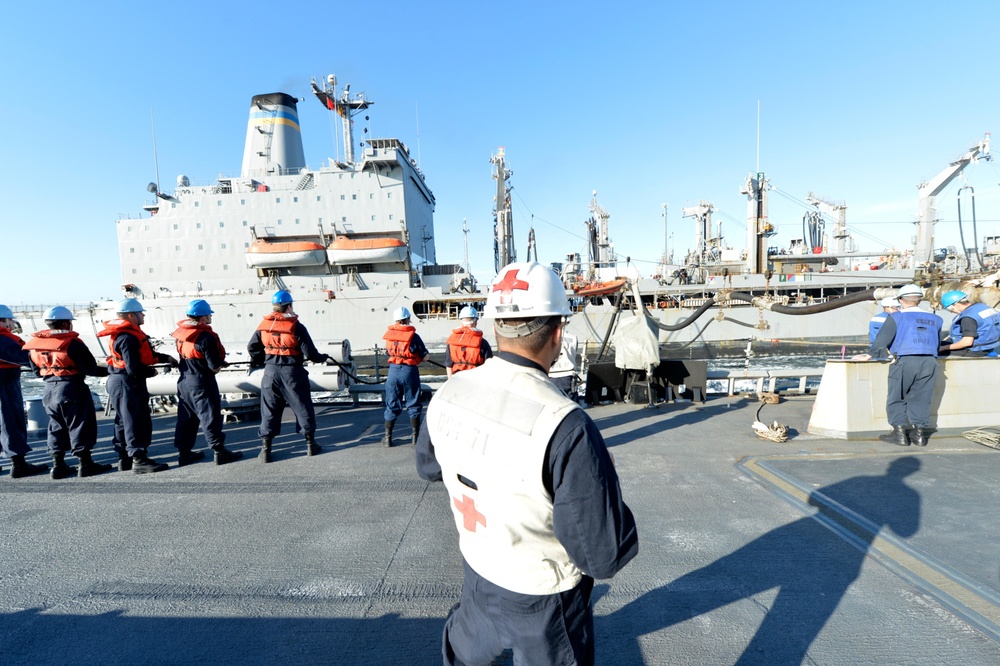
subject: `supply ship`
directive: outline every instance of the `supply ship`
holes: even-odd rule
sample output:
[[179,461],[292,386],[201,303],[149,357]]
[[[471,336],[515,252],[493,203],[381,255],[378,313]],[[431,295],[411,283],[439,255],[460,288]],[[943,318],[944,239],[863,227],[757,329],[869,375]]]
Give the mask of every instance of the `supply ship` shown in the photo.
[[[398,138],[367,138],[356,155],[352,119],[375,104],[363,93],[353,93],[332,75],[311,85],[313,96],[341,122],[343,153],[314,169],[306,165],[296,97],[279,91],[251,98],[241,172],[202,186],[181,175],[171,190],[150,182],[143,214],[116,220],[123,296],[141,299],[147,311],[145,330],[165,342],[191,299],[208,299],[215,311],[213,326],[230,349],[241,350],[261,317],[270,311],[270,295],[279,288],[292,292],[298,312],[321,348],[350,341],[356,351],[376,348],[396,307],[407,306],[428,348],[440,350],[466,304],[482,309],[487,294],[463,264],[437,263],[434,222],[435,196],[406,144]],[[956,286],[954,274],[986,267],[997,255],[944,265],[933,251],[934,198],[968,163],[989,157],[989,135],[921,189],[918,243],[914,251],[876,258],[852,251],[842,213],[832,236],[823,233],[821,214],[844,212],[819,198],[812,222],[787,250],[768,245],[774,232],[767,213],[769,182],[764,173],[751,173],[741,187],[748,201],[746,250],[732,250],[720,235],[712,235],[712,203],[704,202],[683,211],[697,226],[697,246],[675,265],[665,253],[657,276],[643,276],[614,253],[605,210],[591,200],[589,256],[571,255],[551,265],[563,275],[574,312],[567,330],[590,356],[607,346],[618,323],[630,317],[643,316],[659,329],[659,343],[672,353],[698,355],[708,348],[741,350],[749,341],[770,347],[862,343],[877,298],[916,278],[939,290]],[[493,157],[496,269],[515,259],[509,171],[502,147]],[[77,311],[78,329],[96,351],[102,344],[93,336],[102,321],[113,317],[116,301],[103,301]],[[43,327],[39,312],[20,312],[19,317],[28,333]],[[976,289],[997,285],[987,277]]]

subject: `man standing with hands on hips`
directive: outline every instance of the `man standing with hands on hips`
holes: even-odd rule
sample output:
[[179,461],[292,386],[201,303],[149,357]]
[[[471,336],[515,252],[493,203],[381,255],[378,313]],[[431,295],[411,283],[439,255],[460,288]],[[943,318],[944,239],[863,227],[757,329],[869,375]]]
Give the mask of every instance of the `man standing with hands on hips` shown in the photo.
[[461,601],[446,621],[443,640],[444,664],[488,664],[505,649],[513,649],[515,664],[594,664],[594,640],[591,595],[595,578],[611,578],[638,553],[638,538],[634,518],[622,498],[617,474],[600,432],[586,413],[553,385],[546,374],[561,352],[563,324],[570,313],[564,285],[553,271],[535,262],[509,264],[493,281],[483,316],[493,319],[499,353],[479,367],[454,374],[433,397],[415,449],[418,474],[428,481],[445,481],[466,571]]

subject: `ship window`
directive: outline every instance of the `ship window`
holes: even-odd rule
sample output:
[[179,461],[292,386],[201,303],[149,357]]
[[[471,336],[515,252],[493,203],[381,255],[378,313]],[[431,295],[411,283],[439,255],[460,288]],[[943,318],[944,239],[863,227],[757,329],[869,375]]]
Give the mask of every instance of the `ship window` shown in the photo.
[[321,195],[317,195],[316,197],[316,201],[321,201]]
[[221,200],[217,200],[217,206],[221,207],[222,206],[222,202]]
[[293,202],[297,203],[298,201],[298,197],[293,197]]
[[201,265],[200,268],[201,271],[205,271],[206,269],[207,268],[203,265]]
[[223,268],[224,270],[228,270],[228,264],[223,264]]
[[352,200],[357,200],[357,194],[352,194]]
[[387,198],[391,198],[392,196],[392,192],[387,192]]
[[182,272],[182,267],[180,266],[177,267],[177,271],[178,273]]
[[300,219],[298,218],[295,219],[295,223],[296,225],[300,224]]
[[219,222],[219,227],[222,228],[224,227],[224,222],[222,221]]
[[249,248],[250,244],[249,242],[245,242],[245,248]]
[[172,226],[173,230],[177,230],[178,228],[178,224],[173,224]]
[[342,222],[347,222],[347,218],[348,217],[344,216],[341,218]]
[[203,244],[199,244],[198,247],[199,250],[203,250]]
[[371,216],[371,221],[375,221],[376,220],[376,216],[374,215]]
[[134,268],[132,270],[131,268],[132,275],[137,274],[138,270]]
[[171,203],[171,208],[176,208],[176,203]]
[[194,207],[200,207],[200,202],[196,202],[198,201],[194,202]]
[[129,252],[131,253],[129,254],[134,254],[135,252],[135,248],[130,248]]
[[[346,199],[346,195],[341,194],[340,197],[341,200],[345,200]],[[131,231],[131,227],[129,227],[130,232]]]
[[132,231],[132,227],[131,226],[127,226],[127,231],[130,232]]
[[222,243],[221,245],[221,249],[226,249],[227,246],[226,243]]
[[245,201],[246,201],[245,199],[241,199],[240,202],[241,205],[245,205]]
[[393,214],[389,214],[388,218],[391,222],[392,221],[394,217]]
[[282,220],[280,219],[278,219],[277,222],[278,225],[281,225],[282,224]]
[[248,221],[247,220],[243,220],[242,222],[242,226],[245,227],[249,226],[248,225]]
[[370,199],[374,199],[375,197],[374,193],[370,193]]
[[175,251],[179,251],[178,252],[181,250],[181,246],[179,245],[175,245]]
[[280,197],[276,197],[275,201],[276,203],[280,203],[281,201]]
[[200,222],[195,224],[197,229],[201,229],[202,228],[202,224]]
[[149,231],[149,225],[144,225],[144,231]]
[[154,269],[153,268],[149,268],[148,271],[148,273],[152,274],[154,271]]
[[146,249],[147,252],[151,252],[151,246],[147,246]]

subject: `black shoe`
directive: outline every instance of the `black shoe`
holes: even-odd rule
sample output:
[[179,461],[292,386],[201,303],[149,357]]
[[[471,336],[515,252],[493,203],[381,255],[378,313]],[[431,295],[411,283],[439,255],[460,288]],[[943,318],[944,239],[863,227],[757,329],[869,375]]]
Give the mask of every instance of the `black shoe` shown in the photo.
[[305,435],[305,438],[307,446],[307,455],[312,456],[317,455],[322,452],[322,448],[315,442],[314,435]]
[[123,450],[119,454],[119,460],[118,469],[122,472],[131,471],[133,465],[132,458],[127,455]]
[[47,464],[35,465],[28,462],[24,459],[24,454],[11,456],[12,469],[10,474],[12,478],[21,478],[45,473],[49,469]]
[[244,456],[242,452],[229,450],[223,447],[217,448],[214,453],[214,461],[216,465],[223,465],[240,459]]
[[196,451],[190,450],[188,451],[180,451],[178,454],[178,466],[184,466],[205,459],[205,452],[201,450]]
[[384,421],[385,431],[385,435],[381,442],[384,446],[389,447],[393,446],[392,442],[392,438],[394,425],[394,421]]
[[891,432],[880,435],[879,439],[884,442],[890,443],[901,446],[908,446],[909,444],[907,429],[901,425],[892,426],[893,430]]
[[410,418],[410,423],[412,431],[412,445],[416,445],[421,423],[421,418],[422,417],[418,416],[414,418]]
[[929,436],[932,431],[928,428],[915,427],[911,432],[910,437],[910,441],[914,446],[925,447],[927,444]]
[[272,439],[271,437],[264,437],[262,440],[262,447],[257,459],[263,463],[271,463],[272,461],[271,453]]
[[169,465],[165,463],[159,463],[143,454],[132,457],[132,471],[136,474],[142,474],[160,472],[168,469]]
[[96,463],[87,455],[88,457],[78,456],[79,461],[78,474],[78,478],[83,478],[98,475],[112,470],[112,465],[108,464]]
[[64,460],[64,454],[58,454],[53,456],[53,465],[49,476],[54,480],[59,480],[76,476],[77,472],[76,468],[66,464]]

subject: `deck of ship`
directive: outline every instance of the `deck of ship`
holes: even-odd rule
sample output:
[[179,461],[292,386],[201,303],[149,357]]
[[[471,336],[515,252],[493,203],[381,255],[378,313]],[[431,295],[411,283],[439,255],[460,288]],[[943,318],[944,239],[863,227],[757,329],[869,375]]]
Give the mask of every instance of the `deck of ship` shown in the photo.
[[[115,472],[86,480],[11,479],[7,462],[0,478],[0,628],[0,656],[4,663],[57,664],[275,664],[436,664],[445,614],[459,598],[462,566],[444,488],[416,477],[411,446],[380,447],[382,414],[378,407],[319,407],[320,456],[308,458],[290,423],[275,444],[276,462],[265,466],[256,461],[256,423],[227,425],[228,443],[250,458],[224,467],[203,463],[146,476]],[[928,449],[902,449],[885,443],[826,440],[805,433],[813,398],[804,395],[764,408],[760,418],[786,423],[794,437],[782,444],[759,440],[749,430],[757,404],[737,397],[712,397],[706,404],[678,403],[651,409],[619,404],[589,409],[614,453],[625,496],[639,523],[641,553],[617,577],[596,587],[597,660],[601,664],[786,664],[995,664],[1000,662],[1000,578],[996,521],[1000,453],[958,438],[933,438]],[[158,416],[152,456],[172,460],[172,416]],[[104,419],[96,459],[110,463],[109,424]],[[46,458],[40,441],[30,460]]]

